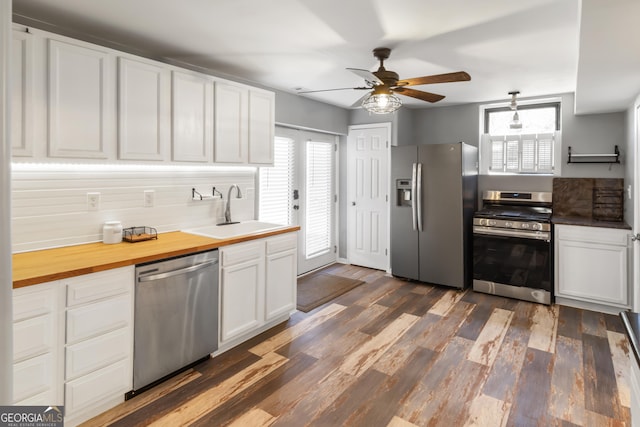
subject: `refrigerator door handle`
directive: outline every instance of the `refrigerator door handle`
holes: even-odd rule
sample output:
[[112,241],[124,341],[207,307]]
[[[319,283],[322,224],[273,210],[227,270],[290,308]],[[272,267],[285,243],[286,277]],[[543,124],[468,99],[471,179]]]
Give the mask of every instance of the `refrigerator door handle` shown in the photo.
[[417,164],[413,162],[412,167],[412,176],[411,187],[412,201],[411,205],[412,213],[412,226],[414,231],[418,230],[417,229],[417,217],[416,213],[417,207],[416,187],[417,183]]
[[416,211],[417,219],[417,225],[418,231],[422,232],[423,230],[422,202],[422,163],[417,163],[417,174],[416,179],[417,183],[416,188],[417,194],[415,195],[415,199],[417,206],[417,213]]

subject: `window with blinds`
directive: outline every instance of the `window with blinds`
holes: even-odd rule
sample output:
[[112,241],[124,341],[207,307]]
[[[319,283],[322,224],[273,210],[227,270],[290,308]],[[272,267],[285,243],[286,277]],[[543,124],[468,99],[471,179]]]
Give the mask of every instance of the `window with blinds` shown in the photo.
[[308,259],[331,251],[331,214],[332,204],[333,144],[324,142],[317,142],[309,140],[306,144],[306,157],[305,161],[306,171],[305,196],[306,208],[305,222],[306,228],[306,248],[305,252]]
[[489,173],[517,173],[540,174],[554,174],[555,145],[558,133],[548,133],[546,134],[512,135],[483,135],[481,145],[490,145],[490,149],[484,148],[483,152],[491,157],[487,160]]
[[522,124],[522,129],[510,129],[510,122],[514,113],[508,106],[491,106],[483,107],[484,115],[484,132],[481,136],[480,145],[480,174],[540,174],[551,175],[560,173],[560,165],[556,163],[561,145],[560,138],[560,100],[548,100],[544,102],[531,102],[527,104],[518,106],[518,110]]
[[259,170],[259,220],[261,221],[286,225],[293,225],[292,215],[293,197],[295,170],[295,145],[293,140],[288,138],[276,137],[274,143],[274,163],[273,167],[261,167]]

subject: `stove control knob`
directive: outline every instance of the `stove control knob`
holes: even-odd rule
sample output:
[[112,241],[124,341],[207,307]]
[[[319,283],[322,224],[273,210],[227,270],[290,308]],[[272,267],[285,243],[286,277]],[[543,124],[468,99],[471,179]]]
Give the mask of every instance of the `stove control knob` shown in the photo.
[[487,219],[480,219],[479,224],[479,225],[484,226],[486,226],[488,221]]
[[535,230],[540,230],[541,228],[541,224],[537,223],[533,223],[531,226],[532,229]]
[[513,222],[509,221],[506,221],[505,223],[505,227],[508,228],[513,228]]
[[526,223],[522,223],[521,226],[521,228],[528,229],[530,226],[530,224],[525,222]]
[[489,226],[494,226],[498,223],[494,220],[489,220],[488,223]]

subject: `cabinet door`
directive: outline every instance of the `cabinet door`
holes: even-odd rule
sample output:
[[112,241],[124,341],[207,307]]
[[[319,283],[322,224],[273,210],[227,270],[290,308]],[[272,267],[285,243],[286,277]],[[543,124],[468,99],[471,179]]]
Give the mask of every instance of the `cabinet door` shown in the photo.
[[247,163],[248,130],[247,122],[248,104],[248,90],[246,87],[225,82],[216,82],[215,95],[215,162],[224,163]]
[[33,151],[32,142],[33,114],[32,116],[33,92],[33,70],[32,57],[33,53],[32,40],[33,35],[24,31],[14,30],[12,44],[12,73],[11,138],[12,156],[33,156]]
[[118,61],[118,155],[119,159],[133,160],[163,160],[169,134],[170,82],[168,69],[152,63],[120,57]]
[[53,353],[46,353],[39,356],[14,364],[13,373],[13,396],[14,402],[19,402],[34,396],[39,395],[43,397],[49,398],[49,401],[43,401],[38,404],[45,405],[55,404],[57,398],[55,392],[57,387],[56,382],[55,361]]
[[115,91],[113,57],[107,50],[50,39],[48,43],[48,82],[48,132],[49,156],[56,157],[107,159],[109,148],[115,146],[114,135],[115,126],[114,119],[115,110],[114,99]]
[[204,76],[194,74],[172,71],[172,149],[174,161],[207,162],[211,161],[211,147],[213,143],[212,119],[213,115],[213,82]]
[[563,238],[562,232],[558,233],[556,267],[558,275],[557,296],[577,299],[592,302],[626,307],[629,303],[627,278],[628,256],[627,246],[616,245]]
[[254,90],[250,90],[249,95],[249,122],[248,159],[249,163],[256,164],[273,164],[274,129],[275,123],[274,112],[275,102],[275,95],[271,92]]
[[297,288],[296,273],[297,254],[295,249],[270,255],[267,255],[266,262],[265,308],[265,317],[267,322],[279,316],[287,314],[296,308],[296,292]]
[[220,342],[224,342],[237,337],[262,325],[264,314],[262,309],[264,286],[264,265],[261,259],[221,269],[221,313]]

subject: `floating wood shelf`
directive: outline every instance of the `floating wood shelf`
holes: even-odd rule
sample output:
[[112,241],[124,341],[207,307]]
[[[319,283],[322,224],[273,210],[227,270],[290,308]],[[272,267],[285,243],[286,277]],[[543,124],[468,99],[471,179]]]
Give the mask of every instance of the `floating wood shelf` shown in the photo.
[[620,154],[619,149],[617,145],[614,145],[614,154],[578,154],[572,153],[571,145],[568,148],[568,159],[567,163],[602,163],[611,164],[615,163],[620,164]]

